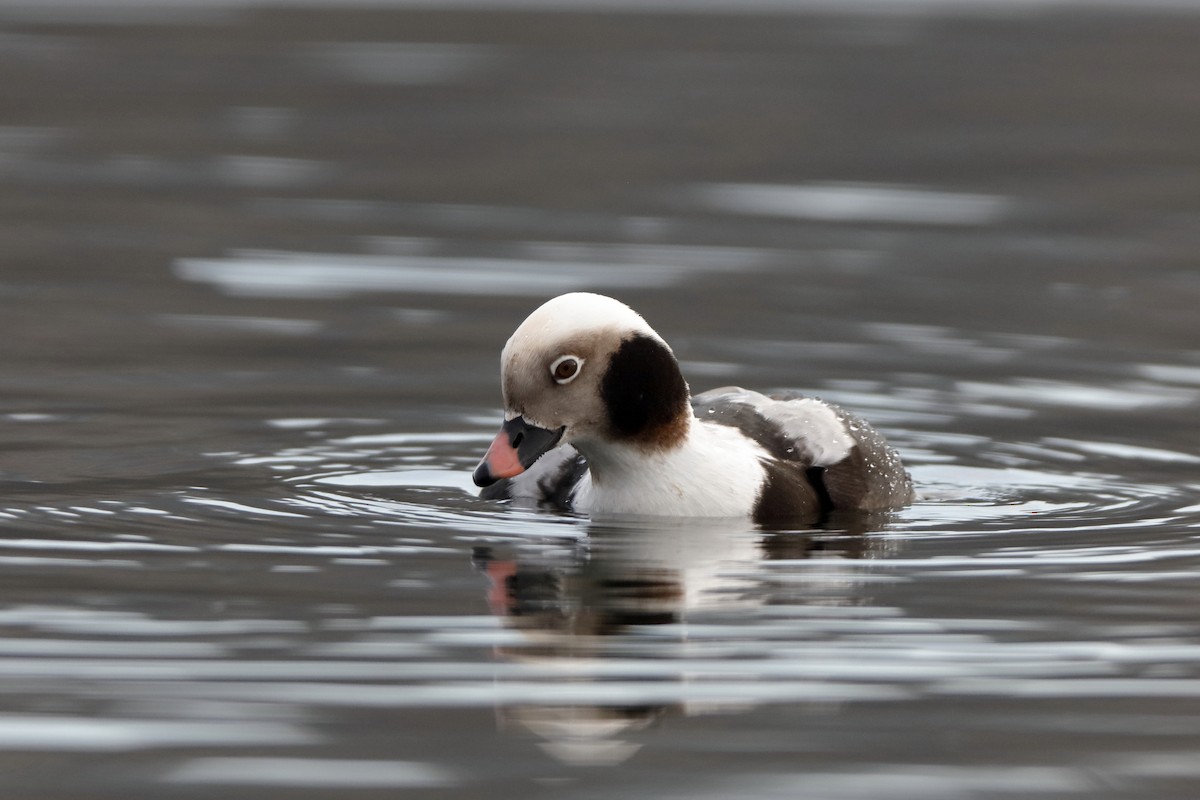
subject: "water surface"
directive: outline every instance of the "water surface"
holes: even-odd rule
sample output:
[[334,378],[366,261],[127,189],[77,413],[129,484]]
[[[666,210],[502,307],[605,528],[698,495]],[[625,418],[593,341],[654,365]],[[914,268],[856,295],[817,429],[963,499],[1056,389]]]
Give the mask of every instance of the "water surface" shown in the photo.
[[[803,797],[807,798],[1194,797],[1200,782],[1200,626],[1193,607],[1200,582],[1200,273],[1195,266],[1200,117],[1194,94],[1200,16],[1078,10],[1061,14],[996,3],[960,16],[944,4],[908,6],[910,12],[702,14],[464,13],[413,8],[268,10],[233,4],[185,4],[190,14],[62,16],[1,3],[0,198],[7,223],[0,231],[0,575],[0,783],[10,797]],[[767,532],[740,525],[632,520],[619,526],[477,500],[468,475],[499,422],[498,351],[511,329],[545,297],[577,288],[609,292],[635,305],[674,346],[694,390],[729,384],[802,389],[852,408],[880,426],[902,453],[923,495],[911,508],[879,518],[835,517],[819,528]]]

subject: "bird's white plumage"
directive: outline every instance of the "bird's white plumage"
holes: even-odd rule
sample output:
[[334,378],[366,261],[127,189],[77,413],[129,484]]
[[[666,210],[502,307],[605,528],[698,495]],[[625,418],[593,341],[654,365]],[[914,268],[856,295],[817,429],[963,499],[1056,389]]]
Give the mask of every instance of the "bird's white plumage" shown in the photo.
[[639,314],[624,304],[606,296],[583,292],[563,294],[550,300],[533,312],[509,339],[502,353],[502,362],[508,362],[521,349],[535,342],[567,341],[576,336],[593,335],[599,331],[610,330],[644,334],[662,342],[661,338]]
[[613,443],[589,450],[589,471],[576,489],[573,500],[576,509],[596,516],[627,515],[720,517],[743,517],[750,513],[760,493],[766,475],[761,460],[768,457],[766,451],[732,427],[694,421],[682,443],[675,448],[648,452],[638,447]]

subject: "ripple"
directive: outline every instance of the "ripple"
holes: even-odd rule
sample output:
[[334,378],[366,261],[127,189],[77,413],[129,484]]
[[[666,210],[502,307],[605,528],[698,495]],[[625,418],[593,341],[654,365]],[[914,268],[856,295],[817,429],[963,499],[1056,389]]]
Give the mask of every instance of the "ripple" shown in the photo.
[[[419,527],[475,535],[576,538],[584,534],[581,520],[574,516],[507,509],[499,515],[497,504],[479,501],[469,474],[487,442],[494,436],[494,427],[485,432],[463,431],[395,432],[328,436],[317,443],[284,448],[272,454],[234,454],[234,463],[243,466],[267,466],[291,487],[289,495],[274,502],[281,507],[279,511],[226,500],[190,498],[186,501],[253,514],[353,518],[377,527]],[[291,426],[301,431],[315,426],[306,424]]]
[[305,515],[256,506],[252,506],[227,500],[193,497],[183,498],[183,503],[220,508],[240,514],[263,515],[281,517],[301,518]]
[[[852,773],[828,770],[806,771],[803,776],[804,785],[811,796],[839,800],[865,800],[869,798],[888,797],[897,800],[947,800],[975,796],[1028,796],[1045,797],[1083,794],[1095,791],[1099,782],[1078,770],[1067,767],[1050,767],[1034,764],[1011,764],[981,767],[895,764],[882,763],[859,769]],[[787,797],[794,788],[799,776],[760,775],[750,779],[744,791],[763,797]],[[719,797],[721,789],[716,792],[705,791],[700,797]]]
[[435,487],[456,489],[465,492],[473,492],[474,487],[469,475],[461,470],[435,469],[405,469],[391,471],[359,472],[311,478],[315,483],[336,486],[381,487]]
[[1200,391],[1153,383],[1132,381],[1114,386],[1102,386],[1070,381],[1038,379],[1017,379],[1003,384],[964,381],[959,384],[959,390],[966,396],[989,400],[1018,401],[1023,404],[1070,407],[1111,411],[1132,411],[1154,408],[1180,408],[1193,405],[1200,401]]
[[1200,367],[1163,364],[1146,364],[1138,366],[1138,371],[1145,377],[1154,381],[1170,383],[1179,383],[1191,385],[1200,385]]
[[698,187],[696,194],[701,203],[710,208],[740,214],[835,222],[865,221],[925,225],[985,225],[997,223],[1008,214],[1012,204],[1008,199],[989,195],[955,193],[915,187],[865,184],[818,184],[795,186],[768,184],[714,184]]
[[459,782],[445,769],[421,762],[289,757],[209,757],[193,759],[170,771],[163,779],[168,784],[230,785],[338,789],[365,789],[443,788],[455,785]]
[[[1191,464],[1200,458],[1180,451],[1053,436],[1034,441],[995,442],[990,437],[957,430],[904,427],[888,433],[904,454],[923,499],[894,517],[891,534],[906,536],[942,535],[950,527],[956,536],[986,534],[1005,526],[1014,533],[1037,531],[1101,531],[1127,527],[1155,528],[1186,517],[1187,499],[1178,485],[1131,480],[1115,470],[1132,458],[1150,464]],[[485,430],[392,431],[330,435],[268,454],[238,453],[233,460],[241,466],[268,466],[290,487],[288,495],[273,501],[274,508],[250,507],[240,501],[190,498],[188,502],[249,514],[349,518],[377,527],[423,527],[473,535],[580,538],[588,533],[580,518],[497,506],[477,500],[468,474],[494,429]],[[888,395],[880,384],[844,381],[831,397],[876,418],[876,410],[887,407],[911,425],[910,414],[927,424],[924,415],[953,401],[930,393]],[[307,431],[325,427],[317,421],[301,420],[283,428]],[[474,415],[467,426],[480,423]],[[884,425],[896,425],[884,415]]]
[[311,45],[305,63],[315,63],[342,78],[359,83],[389,85],[434,85],[460,82],[495,69],[503,57],[503,51],[499,48],[482,45],[396,42],[337,42]]
[[319,332],[323,327],[323,322],[311,320],[253,317],[169,314],[158,317],[162,322],[168,325],[191,329],[224,331],[232,333],[253,333],[280,336],[294,336],[298,337],[311,336]]
[[[698,271],[739,272],[746,259],[729,259],[731,248],[643,248],[638,250],[610,248],[615,258],[609,261],[577,260],[576,255],[549,250],[528,258],[414,255],[370,255],[306,253],[282,251],[240,251],[222,259],[182,258],[173,264],[174,273],[183,280],[213,285],[228,295],[241,297],[314,298],[344,298],[364,293],[387,292],[454,295],[505,296],[541,296],[584,289],[661,288],[676,284]],[[685,249],[693,254],[690,263],[681,263],[677,255]],[[710,249],[710,257],[699,262],[695,256]]]
[[0,624],[56,635],[83,635],[125,638],[232,635],[237,634],[259,634],[304,631],[303,624],[289,620],[255,619],[203,620],[157,619],[148,614],[134,611],[107,611],[44,605],[27,605],[0,610]]
[[483,508],[462,507],[461,501],[439,504],[431,497],[424,497],[422,502],[408,501],[325,491],[307,491],[298,493],[286,501],[289,506],[332,516],[354,517],[369,520],[381,526],[401,526],[497,537],[563,537],[576,538],[587,535],[583,520],[577,517],[511,509],[498,514],[496,507],[481,503]]
[[27,751],[31,750],[60,751],[106,752],[185,747],[299,745],[316,743],[316,737],[295,726],[277,723],[240,721],[236,723],[210,722],[198,720],[178,721],[60,716],[42,716],[6,714],[0,716],[0,749]]
[[1200,463],[1200,456],[1166,449],[1109,442],[1098,442],[1048,437],[1042,440],[1050,445],[1058,445],[1085,453],[1108,456],[1126,460],[1142,460],[1158,462],[1193,464]]

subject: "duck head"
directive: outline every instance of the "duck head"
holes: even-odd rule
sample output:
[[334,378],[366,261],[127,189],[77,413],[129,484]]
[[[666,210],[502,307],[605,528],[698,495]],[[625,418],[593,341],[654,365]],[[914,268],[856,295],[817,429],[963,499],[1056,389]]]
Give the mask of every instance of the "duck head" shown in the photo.
[[570,443],[583,453],[614,444],[652,449],[674,447],[686,436],[691,417],[688,389],[671,348],[636,312],[617,300],[592,293],[572,293],[556,297],[535,310],[516,330],[502,350],[501,375],[506,419],[473,475],[475,483],[482,487],[523,472],[543,454],[561,443]]

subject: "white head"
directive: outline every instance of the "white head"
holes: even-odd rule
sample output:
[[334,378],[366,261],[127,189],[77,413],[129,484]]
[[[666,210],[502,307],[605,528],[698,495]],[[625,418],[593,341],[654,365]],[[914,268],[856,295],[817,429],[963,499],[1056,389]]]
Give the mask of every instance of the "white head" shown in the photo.
[[506,424],[476,474],[477,483],[485,466],[492,465],[492,478],[515,474],[560,440],[573,444],[586,454],[590,448],[613,442],[648,448],[670,448],[684,439],[691,418],[687,388],[670,347],[634,310],[614,299],[592,293],[571,293],[552,299],[534,311],[512,335],[502,351],[502,381]]

